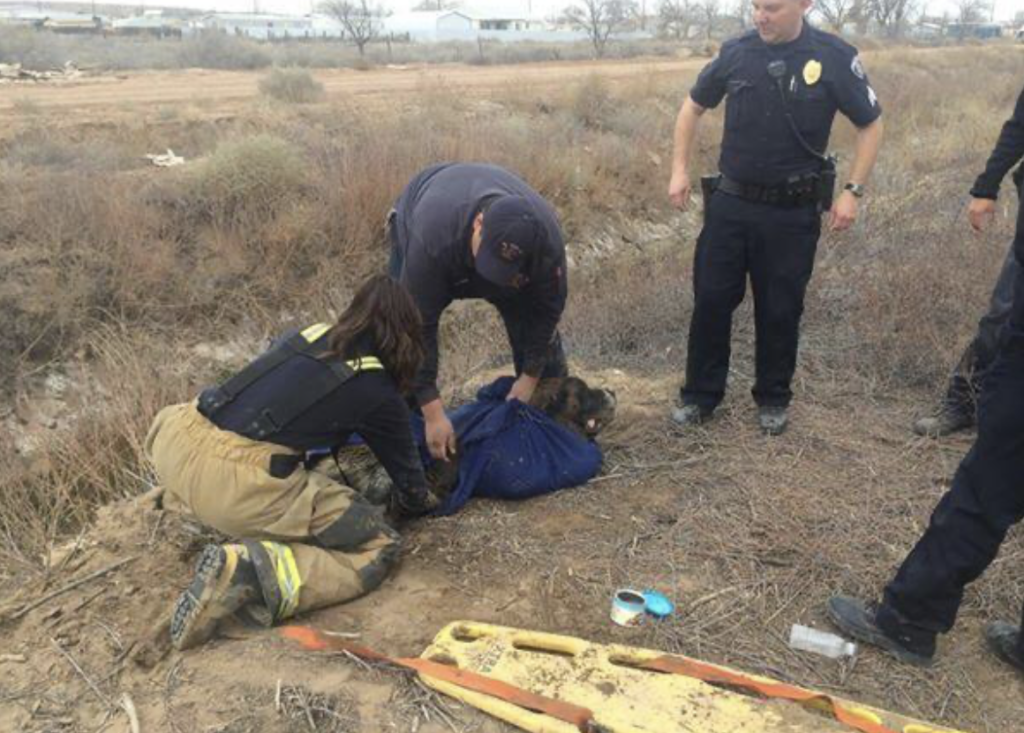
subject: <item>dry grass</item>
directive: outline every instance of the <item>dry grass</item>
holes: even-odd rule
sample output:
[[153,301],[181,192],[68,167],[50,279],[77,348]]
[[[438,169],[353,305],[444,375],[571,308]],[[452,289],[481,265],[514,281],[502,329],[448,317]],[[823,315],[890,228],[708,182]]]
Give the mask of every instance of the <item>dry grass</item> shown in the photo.
[[[909,672],[869,653],[852,666],[819,662],[787,651],[784,634],[793,621],[822,622],[821,603],[834,589],[873,595],[917,536],[968,443],[913,440],[905,429],[914,409],[933,396],[980,314],[1008,242],[1015,197],[1007,192],[996,228],[981,239],[969,236],[962,216],[967,191],[1018,91],[1024,59],[1015,49],[979,49],[887,54],[869,68],[887,111],[888,137],[861,223],[851,235],[824,237],[808,300],[793,429],[783,440],[766,441],[755,432],[746,392],[752,380],[752,327],[748,303],[737,313],[730,395],[720,422],[693,437],[671,434],[662,415],[678,384],[690,307],[690,258],[699,215],[669,212],[664,199],[671,125],[686,81],[621,88],[592,78],[545,98],[519,88],[490,99],[468,99],[429,81],[392,116],[371,118],[343,104],[264,109],[218,127],[187,128],[187,119],[160,120],[189,130],[190,164],[180,174],[137,170],[127,163],[152,144],[147,132],[95,131],[52,143],[33,137],[0,150],[0,362],[7,391],[25,403],[39,398],[40,376],[76,363],[87,372],[72,424],[41,432],[47,445],[32,461],[0,448],[0,552],[3,575],[41,567],[49,543],[86,522],[97,505],[139,491],[148,479],[139,444],[154,413],[242,361],[276,330],[338,310],[358,279],[384,265],[383,216],[401,185],[421,166],[442,159],[490,160],[518,170],[556,204],[570,239],[571,300],[564,324],[567,346],[580,368],[627,395],[632,414],[608,435],[607,477],[591,487],[512,507],[486,502],[415,532],[414,539],[481,587],[521,577],[541,610],[518,617],[513,605],[503,621],[678,650],[987,731],[1017,726],[1020,700],[995,699],[982,685],[1013,690],[1011,681],[986,661],[975,636],[979,620],[1017,614],[1022,590],[1012,568],[1021,550],[1016,536],[987,578],[973,588],[937,673]],[[456,397],[469,396],[464,380],[506,362],[506,346],[491,308],[468,304],[445,318],[446,382]],[[674,620],[620,638],[609,633],[605,618],[608,590],[629,582],[668,590],[682,606]],[[709,170],[716,154],[719,114],[702,134],[698,165]],[[840,122],[835,144],[848,151],[852,132]]]

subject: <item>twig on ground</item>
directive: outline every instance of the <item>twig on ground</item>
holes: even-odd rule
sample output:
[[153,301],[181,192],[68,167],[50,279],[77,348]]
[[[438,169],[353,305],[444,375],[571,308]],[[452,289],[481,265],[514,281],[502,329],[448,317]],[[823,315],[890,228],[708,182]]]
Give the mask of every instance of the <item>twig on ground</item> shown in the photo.
[[133,701],[129,694],[125,691],[120,699],[120,703],[126,714],[128,716],[131,733],[140,733],[140,727],[137,712]]
[[90,582],[139,559],[137,555],[116,562],[47,594],[33,602],[12,613],[8,618],[12,620],[18,620],[29,612],[55,598]]
[[82,678],[94,693],[107,708],[113,707],[112,702],[102,692],[95,683],[85,672],[71,654],[66,650],[53,638],[50,639],[51,643],[61,655],[65,657],[74,669]]

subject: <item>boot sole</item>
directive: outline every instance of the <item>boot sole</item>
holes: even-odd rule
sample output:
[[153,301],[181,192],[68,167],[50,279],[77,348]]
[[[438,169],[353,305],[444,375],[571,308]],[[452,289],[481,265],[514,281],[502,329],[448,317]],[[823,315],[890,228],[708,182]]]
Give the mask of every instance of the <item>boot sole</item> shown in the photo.
[[909,651],[898,645],[882,633],[868,630],[850,623],[844,618],[837,614],[829,603],[827,607],[829,618],[836,627],[847,635],[860,642],[873,646],[882,650],[899,661],[917,667],[931,667],[934,662],[933,658],[923,656]]
[[170,632],[173,646],[179,650],[185,650],[203,643],[213,636],[219,622],[242,606],[246,599],[242,593],[231,593],[231,580],[236,568],[238,557],[219,546],[209,545],[202,552],[197,562],[194,578],[187,589],[177,599],[172,613]]

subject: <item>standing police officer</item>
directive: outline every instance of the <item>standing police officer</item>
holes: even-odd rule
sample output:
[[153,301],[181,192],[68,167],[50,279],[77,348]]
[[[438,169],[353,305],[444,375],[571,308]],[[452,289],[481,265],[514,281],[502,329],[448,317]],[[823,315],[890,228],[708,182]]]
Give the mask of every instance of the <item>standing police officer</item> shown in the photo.
[[567,294],[564,241],[553,207],[520,178],[497,165],[447,163],[428,167],[416,175],[401,193],[388,220],[392,247],[390,274],[412,294],[422,316],[426,355],[413,390],[424,417],[428,447],[434,459],[447,460],[455,451],[455,434],[437,389],[438,363],[438,328],[442,312],[456,299],[483,299],[496,305],[509,337],[517,379],[507,397],[528,403],[541,377],[567,376],[567,365],[557,327],[565,306]]
[[[947,633],[953,626],[966,586],[980,576],[995,558],[1010,527],[1024,519],[1024,207],[1019,204],[1012,252],[1017,264],[1009,317],[1001,332],[998,352],[986,375],[978,405],[978,432],[976,441],[954,475],[952,486],[933,512],[929,526],[885,589],[881,603],[868,603],[855,598],[835,596],[828,603],[829,614],[838,627],[851,636],[883,648],[900,660],[921,665],[931,663],[938,633]],[[1008,144],[1007,125],[985,172],[972,189],[971,225],[979,229],[994,213],[994,197],[1005,174],[1024,153],[1024,136],[1015,137],[1015,147]],[[1003,660],[1024,673],[1024,637],[1019,626],[999,621],[989,624],[983,633],[991,649]],[[1019,121],[1024,108],[1023,92],[1014,119]]]
[[[744,297],[748,272],[754,293],[756,338],[756,380],[753,390],[762,431],[776,436],[785,430],[805,291],[812,272],[822,212],[830,206],[829,227],[836,231],[847,229],[856,218],[859,199],[875,160],[882,136],[881,110],[854,48],[837,37],[811,27],[804,17],[813,0],[753,0],[756,30],[724,43],[719,56],[704,68],[679,113],[674,134],[675,149],[669,195],[676,208],[686,207],[691,189],[688,162],[701,115],[726,98],[725,127],[721,148],[719,178],[705,180],[705,221],[697,245],[694,264],[695,305],[690,328],[685,386],[681,392],[683,406],[672,411],[675,422],[686,427],[709,419],[724,395],[729,362],[732,314]],[[844,190],[831,205],[835,163],[824,156],[836,110],[842,112],[858,129],[855,155]]]

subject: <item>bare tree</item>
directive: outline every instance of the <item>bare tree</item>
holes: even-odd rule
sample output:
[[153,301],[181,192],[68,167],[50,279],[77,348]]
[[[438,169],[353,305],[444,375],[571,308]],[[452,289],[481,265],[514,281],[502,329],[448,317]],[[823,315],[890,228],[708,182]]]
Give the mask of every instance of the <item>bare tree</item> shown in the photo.
[[981,22],[987,17],[990,12],[990,5],[984,0],[957,0],[955,6],[957,15],[958,31],[958,35],[961,41],[965,38],[968,24]]
[[579,0],[578,4],[567,7],[563,13],[564,19],[576,29],[584,31],[592,42],[597,57],[603,57],[609,37],[615,32],[625,28],[636,13],[636,6],[633,0]]
[[660,34],[679,40],[686,40],[689,36],[690,30],[696,20],[693,0],[662,0],[658,12],[658,26]]
[[357,46],[360,56],[364,55],[366,45],[379,37],[383,15],[383,8],[369,0],[328,0],[321,5],[322,11],[338,20],[341,24],[347,37]]
[[867,9],[871,16],[878,24],[885,34],[890,37],[898,37],[902,34],[907,20],[916,7],[916,0],[867,0]]
[[699,0],[696,7],[699,19],[704,30],[705,38],[710,41],[719,24],[721,13],[721,0]]
[[857,0],[816,0],[814,7],[829,26],[837,32],[841,32],[844,26],[853,19],[854,12],[858,3]]
[[751,0],[737,0],[734,13],[737,20],[741,28],[745,30],[750,28],[753,24],[753,6]]

